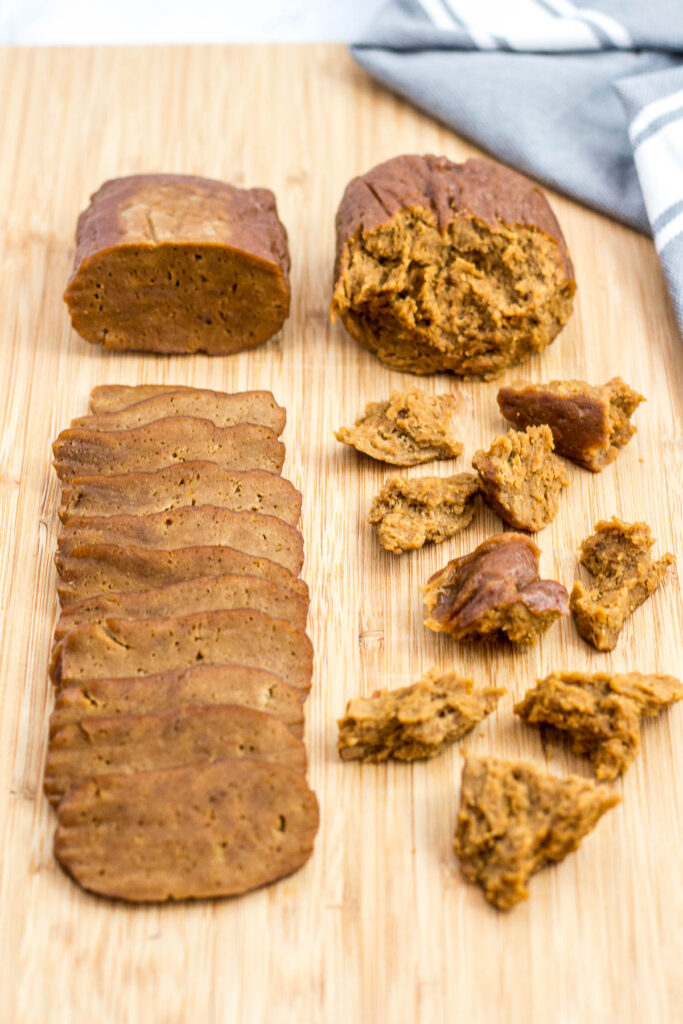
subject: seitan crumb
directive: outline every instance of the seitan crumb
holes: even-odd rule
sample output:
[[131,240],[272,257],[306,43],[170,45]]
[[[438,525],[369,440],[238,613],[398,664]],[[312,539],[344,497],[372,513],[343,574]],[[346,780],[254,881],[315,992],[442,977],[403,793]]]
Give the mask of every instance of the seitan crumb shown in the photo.
[[654,543],[649,526],[643,522],[628,524],[614,517],[609,521],[600,521],[595,525],[596,532],[583,541],[580,560],[592,576],[591,586],[587,588],[578,580],[571,591],[570,606],[576,627],[581,636],[599,650],[608,651],[614,649],[625,621],[635,609],[653,593],[664,579],[668,567],[676,562],[674,556],[668,553],[654,562],[649,551]]
[[602,815],[621,801],[620,797],[586,779],[575,776],[560,778],[550,775],[528,762],[513,762],[496,759],[467,757],[463,769],[459,811],[454,846],[466,879],[480,885],[487,900],[499,909],[508,909],[528,897],[527,883],[531,875],[551,863],[560,861],[577,848],[585,835],[593,829]]
[[506,435],[496,437],[488,451],[477,451],[472,461],[473,466],[478,472],[483,495],[488,504],[509,524],[520,529],[536,532],[548,525],[556,516],[562,491],[569,483],[569,478],[559,458],[553,454],[553,436],[549,426],[530,427],[525,431],[509,430]]
[[425,477],[410,479],[397,476],[389,477],[373,501],[368,518],[369,523],[376,526],[378,539],[384,549],[396,554],[420,548],[427,542],[440,543],[468,526],[474,515],[476,495],[479,490],[478,480],[473,474],[463,473],[448,477]]
[[379,763],[391,758],[406,761],[434,757],[474,728],[476,724],[494,710],[505,689],[489,687],[474,691],[472,680],[464,678],[455,673],[444,673],[434,666],[417,683],[392,691],[378,690],[370,698],[355,698],[348,703],[345,716],[339,720],[338,749],[342,760],[360,760],[365,763]]
[[642,717],[655,717],[664,709],[683,698],[683,685],[675,678],[665,675],[626,674],[561,672],[551,674],[537,683],[514,708],[515,713],[531,725],[547,726],[569,735],[574,753],[590,757],[598,779],[611,780],[627,769],[639,752]]
[[440,459],[453,459],[461,454],[464,446],[453,436],[451,420],[457,406],[457,400],[453,394],[428,395],[415,387],[403,393],[393,391],[388,401],[367,403],[364,415],[350,428],[341,426],[334,436],[340,441],[377,460],[400,466],[410,466]]

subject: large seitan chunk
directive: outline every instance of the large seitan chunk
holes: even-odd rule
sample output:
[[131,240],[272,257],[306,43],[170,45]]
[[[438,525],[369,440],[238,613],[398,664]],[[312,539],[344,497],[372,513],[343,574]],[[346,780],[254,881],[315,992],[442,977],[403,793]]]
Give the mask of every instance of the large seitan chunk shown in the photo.
[[543,425],[522,431],[509,430],[506,435],[496,437],[487,451],[480,450],[475,453],[472,463],[479,476],[481,490],[485,500],[503,520],[516,528],[536,532],[548,525],[557,515],[561,491],[569,485],[569,478],[559,458],[553,454],[553,436],[549,426]]
[[284,722],[296,736],[303,736],[303,691],[284,682],[271,672],[235,664],[200,665],[185,669],[177,669],[154,675],[83,681],[80,685],[60,690],[50,721],[50,736],[66,725],[76,723],[87,716],[101,716],[111,718],[120,715],[156,713],[185,705],[195,707],[220,704],[240,705],[268,713]]
[[627,444],[637,430],[629,419],[644,398],[618,376],[601,386],[594,386],[580,380],[552,381],[546,384],[523,383],[519,382],[499,389],[497,398],[501,413],[517,426],[523,428],[533,425],[547,424],[552,430],[556,451],[587,469],[597,473],[615,459],[621,447]]
[[453,560],[431,577],[422,589],[425,595],[426,626],[435,632],[448,632],[457,640],[497,640],[504,637],[513,643],[532,644],[560,616],[568,614],[568,597],[566,589],[556,581],[539,579],[539,549],[527,536],[505,533],[488,539],[468,555]]
[[287,232],[278,218],[274,194],[266,189],[244,189],[206,178],[173,174],[145,174],[119,178],[103,183],[77,221],[75,264],[64,296],[74,328],[85,340],[112,350],[139,350],[166,353],[205,353],[223,355],[253,348],[276,334],[289,314],[290,294]]
[[581,636],[599,650],[613,650],[625,621],[635,609],[651,595],[664,580],[668,567],[676,562],[674,556],[669,552],[657,561],[653,560],[650,552],[654,543],[649,526],[643,522],[628,524],[615,517],[608,521],[599,521],[595,528],[596,532],[582,542],[580,560],[594,579],[588,589],[578,580],[571,591],[570,606],[576,627]]
[[107,775],[75,788],[60,802],[54,852],[62,867],[86,889],[105,896],[132,901],[147,902],[236,895],[274,881],[299,869],[310,858],[319,821],[318,804],[302,773],[283,765],[245,758],[144,773]]
[[462,454],[463,446],[452,433],[452,418],[457,406],[457,399],[452,394],[429,395],[415,387],[403,393],[393,391],[388,401],[366,403],[365,414],[351,427],[340,427],[335,434],[336,439],[379,461],[401,466],[410,466],[440,459],[452,459]]
[[541,770],[530,762],[466,757],[462,775],[460,803],[454,847],[466,879],[480,885],[487,900],[500,909],[508,909],[528,897],[527,883],[532,874],[551,863],[559,862],[578,847],[584,836],[593,829],[602,815],[621,801],[619,796],[578,776],[556,777]]
[[173,618],[137,620],[108,620],[105,625],[84,624],[71,631],[59,646],[51,666],[51,677],[59,689],[94,679],[116,678],[138,675],[144,676],[199,664],[218,664],[235,663],[271,671],[285,681],[307,692],[310,688],[313,654],[311,642],[303,631],[259,611],[241,609],[201,613]]
[[53,444],[54,466],[61,481],[69,481],[74,477],[154,471],[174,464],[208,459],[227,471],[259,469],[279,473],[284,461],[284,446],[269,428],[248,424],[240,424],[228,427],[216,427],[210,420],[193,417],[171,416],[128,430],[100,432],[77,428],[64,430]]
[[110,773],[150,771],[238,757],[245,757],[284,764],[303,772],[306,766],[305,746],[282,721],[269,714],[239,705],[207,705],[198,707],[181,707],[162,712],[139,715],[121,715],[111,718],[96,716],[83,718],[80,722],[65,726],[51,736],[44,775],[44,791],[52,803],[56,803],[73,787],[89,779]]
[[596,673],[561,672],[551,674],[538,682],[514,708],[515,713],[530,725],[547,726],[570,737],[574,753],[590,757],[598,779],[612,781],[632,763],[640,749],[641,718],[657,716],[661,711],[683,698],[683,685],[673,677],[664,675]]
[[427,542],[440,543],[456,534],[469,525],[474,515],[476,495],[479,491],[479,482],[473,474],[464,473],[446,477],[431,477],[407,478],[396,476],[389,477],[372,503],[367,521],[377,527],[378,540],[384,549],[396,554],[420,548]]
[[134,428],[170,416],[196,417],[209,420],[220,428],[243,423],[262,425],[280,436],[284,428],[286,420],[286,410],[277,404],[271,391],[252,391],[232,394],[210,390],[185,388],[177,391],[164,391],[146,398],[119,411],[93,414],[73,420],[70,427],[102,431],[117,431]]
[[476,724],[493,711],[505,689],[490,687],[473,691],[473,681],[452,673],[445,673],[433,667],[417,683],[391,691],[378,690],[369,698],[355,698],[348,703],[345,715],[339,722],[338,750],[342,760],[360,760],[364,763],[379,763],[391,758],[406,761],[434,757],[474,728]]
[[309,591],[306,582],[296,578],[283,566],[268,558],[259,558],[226,546],[192,546],[165,551],[116,545],[78,545],[68,557],[57,560],[59,573],[58,594],[62,608],[84,599],[108,592],[139,591],[156,588],[199,577],[228,574],[240,574],[251,575],[270,580],[308,602]]
[[268,558],[282,565],[296,576],[300,572],[303,562],[303,538],[297,529],[275,517],[249,512],[236,512],[211,506],[181,507],[180,508],[147,516],[121,515],[94,517],[71,516],[66,520],[58,537],[58,557],[60,561],[68,557],[75,548],[84,545],[107,544],[131,545],[136,547],[171,550],[196,545],[225,545],[257,557]]
[[423,374],[445,371],[489,378],[548,346],[570,317],[576,284],[564,237],[544,195],[530,180],[497,163],[477,158],[458,165],[443,157],[402,155],[382,163],[348,183],[337,214],[335,280],[331,309],[332,319],[340,318],[349,333],[393,369]]
[[275,473],[262,470],[228,472],[213,462],[202,460],[177,464],[153,472],[95,476],[74,477],[63,486],[59,516],[63,521],[71,515],[94,516],[121,514],[146,515],[188,506],[211,505],[236,511],[253,511],[275,516],[295,526],[300,518],[302,495],[288,480]]
[[108,618],[135,619],[176,617],[197,612],[239,608],[252,608],[289,622],[298,629],[305,629],[308,607],[307,602],[270,581],[246,575],[224,575],[213,577],[201,577],[151,590],[102,594],[71,605],[60,617],[55,628],[54,641],[59,643],[69,631],[87,622],[103,624]]

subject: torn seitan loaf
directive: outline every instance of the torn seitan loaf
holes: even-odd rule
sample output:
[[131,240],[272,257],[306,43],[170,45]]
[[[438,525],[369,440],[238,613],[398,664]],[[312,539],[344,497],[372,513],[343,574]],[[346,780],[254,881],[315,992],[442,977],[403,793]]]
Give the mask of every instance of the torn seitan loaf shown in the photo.
[[409,479],[397,476],[389,477],[373,501],[367,521],[377,527],[378,540],[384,549],[396,554],[420,548],[427,542],[440,543],[456,534],[469,525],[474,514],[476,496],[479,491],[479,482],[473,474],[464,473],[446,477],[421,477]]
[[424,374],[447,370],[464,375],[491,376],[541,350],[553,340],[571,315],[575,284],[573,270],[562,232],[542,192],[529,180],[490,160],[472,159],[458,165],[440,156],[398,156],[353,179],[347,187],[336,217],[337,248],[331,318],[339,317],[350,334],[394,369]]
[[274,194],[266,189],[242,189],[223,182],[195,176],[168,174],[145,174],[105,181],[78,219],[73,271],[64,296],[74,329],[88,341],[115,350],[139,350],[168,353],[205,353],[221,355],[253,348],[276,334],[289,314],[290,295],[287,232],[278,218]]
[[286,422],[286,410],[276,403],[270,391],[253,391],[231,394],[210,390],[186,388],[178,391],[169,390],[158,393],[118,411],[93,414],[73,420],[70,427],[102,431],[116,431],[138,427],[169,416],[197,417],[209,420],[219,427],[225,427],[242,423],[256,424],[270,429],[277,435],[281,434]]
[[284,446],[269,428],[248,424],[240,424],[228,427],[217,427],[209,420],[193,417],[172,416],[128,430],[102,432],[80,429],[68,429],[62,432],[53,446],[53,465],[61,481],[68,481],[75,477],[154,471],[178,463],[208,459],[228,471],[258,469],[280,473],[284,459]]
[[207,705],[234,704],[265,712],[281,720],[300,738],[303,734],[303,692],[266,670],[234,664],[216,665],[199,665],[188,668],[181,668],[150,676],[139,676],[85,681],[78,686],[69,687],[58,692],[50,723],[50,736],[66,725],[77,723],[86,716],[100,716],[110,718],[120,715],[141,715],[165,711],[182,706],[198,707]]
[[335,435],[338,440],[377,460],[400,466],[409,466],[440,459],[452,459],[461,454],[463,447],[452,432],[452,419],[457,406],[457,399],[452,394],[428,395],[415,387],[403,393],[393,391],[388,401],[367,403],[363,416],[351,427],[340,427]]
[[121,715],[111,718],[99,716],[85,717],[80,722],[63,727],[51,737],[45,767],[44,790],[51,802],[57,803],[69,789],[91,778],[117,772],[129,773],[156,770],[238,757],[245,757],[284,764],[303,772],[306,766],[305,746],[284,723],[267,713],[236,705],[208,705],[201,707],[184,707],[143,715]]
[[602,815],[621,801],[620,797],[586,779],[571,775],[561,779],[549,774],[530,763],[468,756],[463,768],[458,819],[454,845],[463,873],[467,879],[480,885],[487,900],[500,909],[508,909],[528,897],[527,883],[532,874],[551,863],[560,861],[577,848],[585,835],[593,829]]
[[668,567],[676,562],[674,556],[669,552],[657,561],[653,560],[650,552],[654,542],[648,525],[643,522],[628,524],[614,517],[609,521],[600,521],[595,525],[596,532],[582,542],[580,560],[593,578],[588,589],[578,580],[571,591],[570,606],[576,627],[581,636],[599,650],[612,650],[615,646],[624,623],[631,613],[651,595],[664,580]]
[[212,462],[204,460],[181,463],[152,472],[72,478],[62,489],[60,517],[63,521],[71,515],[96,516],[119,514],[147,515],[186,506],[211,505],[236,511],[253,511],[275,516],[293,525],[298,523],[301,510],[301,494],[290,482],[274,472],[259,470],[229,472]]
[[445,673],[433,667],[417,683],[392,691],[378,690],[369,698],[355,698],[348,703],[345,715],[339,722],[338,749],[342,760],[360,760],[366,763],[377,763],[393,758],[406,761],[437,756],[448,746],[472,730],[477,723],[494,710],[499,699],[506,690],[492,687],[474,690],[472,680],[464,678],[455,673]]
[[615,459],[621,447],[625,445],[637,431],[629,419],[644,398],[624,382],[620,377],[615,377],[602,386],[594,386],[578,380],[552,381],[546,384],[516,383],[499,389],[497,400],[503,416],[521,428],[533,425],[547,424],[552,429],[556,452],[594,472],[598,472]]
[[136,547],[173,550],[194,545],[226,545],[254,556],[268,558],[282,565],[296,576],[300,572],[303,562],[303,541],[299,530],[275,517],[249,512],[236,512],[210,506],[199,506],[182,508],[146,516],[119,515],[96,517],[71,516],[66,520],[58,537],[58,564],[76,548],[83,545],[106,544],[131,545]]
[[612,780],[632,763],[640,749],[641,718],[657,716],[661,711],[683,698],[683,685],[674,677],[663,675],[596,673],[561,672],[552,674],[539,681],[513,709],[527,723],[568,734],[575,754],[589,755],[599,780]]
[[235,663],[271,671],[285,681],[305,691],[310,689],[313,653],[310,641],[304,632],[283,621],[259,611],[240,609],[201,613],[175,618],[136,620],[108,620],[104,626],[87,624],[72,630],[58,647],[51,668],[51,677],[59,689],[93,679],[157,674],[169,670],[200,664],[218,664]]
[[58,594],[62,609],[83,599],[109,592],[144,591],[203,576],[230,574],[251,575],[270,580],[308,602],[309,591],[306,582],[294,577],[290,571],[270,558],[259,558],[226,546],[190,546],[167,551],[100,544],[76,546],[70,556],[58,560]]
[[302,773],[286,766],[244,758],[153,772],[107,775],[74,788],[59,804],[54,853],[63,868],[85,888],[98,894],[131,901],[160,901],[235,895],[279,879],[299,869],[310,857],[319,819],[317,800]]

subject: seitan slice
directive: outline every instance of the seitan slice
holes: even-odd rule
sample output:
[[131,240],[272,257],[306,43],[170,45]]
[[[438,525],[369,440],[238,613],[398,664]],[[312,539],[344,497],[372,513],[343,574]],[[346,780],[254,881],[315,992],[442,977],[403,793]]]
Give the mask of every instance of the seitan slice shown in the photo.
[[300,629],[305,629],[308,608],[307,602],[274,583],[257,577],[242,575],[224,575],[211,577],[202,577],[141,592],[125,592],[97,595],[72,605],[60,616],[55,629],[54,640],[59,643],[71,629],[88,622],[101,624],[109,618],[139,619],[178,616],[197,612],[236,608],[252,608],[285,620]]
[[657,561],[653,560],[650,552],[654,543],[649,526],[643,522],[628,524],[614,517],[609,521],[599,521],[595,528],[596,532],[582,542],[580,560],[592,576],[591,586],[587,588],[579,581],[575,583],[570,596],[570,607],[578,633],[598,650],[608,651],[614,649],[624,623],[631,613],[651,595],[664,580],[669,566],[675,563],[675,557],[669,552]]
[[348,703],[345,715],[339,722],[338,749],[342,760],[360,760],[364,763],[379,763],[391,758],[406,761],[434,757],[474,728],[476,724],[493,711],[505,690],[491,687],[473,691],[473,681],[452,673],[445,673],[433,667],[417,683],[391,691],[378,690],[369,698],[355,698]]
[[404,393],[392,392],[389,401],[367,403],[364,414],[351,428],[342,426],[335,434],[336,439],[377,460],[400,466],[410,466],[439,459],[452,459],[462,454],[463,446],[452,433],[452,419],[458,403],[453,394],[430,395],[414,387]]
[[303,742],[280,720],[264,712],[236,705],[208,705],[197,707],[184,707],[143,715],[121,715],[111,718],[99,716],[85,717],[78,723],[65,726],[51,737],[47,757],[44,780],[44,791],[52,803],[57,803],[72,787],[103,774],[151,771],[236,757],[245,757],[284,764],[303,772],[306,766],[306,754]]
[[246,574],[270,580],[307,601],[309,594],[306,582],[296,578],[283,566],[267,558],[258,558],[226,546],[192,546],[165,551],[115,545],[78,545],[67,558],[57,559],[59,572],[58,593],[62,609],[83,599],[111,591],[120,592],[148,590],[203,576],[230,574]]
[[562,672],[551,674],[537,682],[514,707],[514,712],[530,725],[547,726],[570,737],[574,753],[590,757],[598,779],[612,780],[629,766],[639,753],[642,717],[653,717],[683,698],[683,685],[675,678],[665,675],[595,673]]
[[266,427],[278,436],[282,433],[286,420],[286,410],[277,404],[271,392],[263,390],[229,394],[223,392],[200,389],[185,389],[176,391],[166,391],[149,396],[121,410],[94,414],[73,420],[70,427],[101,431],[117,431],[129,429],[171,416],[191,416],[209,420],[218,427],[225,427],[242,423],[249,423]]
[[76,477],[63,487],[59,515],[63,521],[71,515],[92,516],[119,514],[145,515],[187,506],[212,505],[237,511],[250,511],[273,515],[293,525],[297,525],[301,511],[301,494],[290,482],[276,473],[260,470],[229,472],[212,462],[203,460],[183,463],[148,473],[119,474],[110,476]]
[[233,759],[155,772],[108,775],[75,788],[60,802],[54,852],[62,867],[86,889],[105,896],[132,901],[160,901],[235,895],[274,881],[299,869],[310,857],[319,821],[317,799],[301,773],[283,765],[246,759]]
[[235,704],[266,712],[281,720],[300,738],[303,734],[303,693],[285,682],[269,671],[233,664],[220,665],[200,665],[185,669],[177,669],[150,676],[85,681],[80,685],[64,689],[58,694],[50,722],[50,736],[64,726],[78,722],[84,717],[96,715],[111,718],[118,715],[155,713],[184,705],[195,707],[220,704]]
[[94,679],[156,674],[168,670],[199,664],[235,663],[271,671],[288,683],[306,691],[310,688],[313,655],[311,643],[305,633],[280,620],[259,611],[240,609],[202,613],[174,618],[137,620],[108,620],[104,626],[86,624],[71,631],[64,639],[51,666],[51,677],[60,689]]
[[373,501],[367,521],[377,527],[378,540],[384,549],[396,554],[420,548],[427,542],[440,543],[456,534],[469,525],[474,515],[476,494],[479,490],[478,480],[473,474],[464,473],[446,477],[423,477],[410,479],[397,476],[389,477]]
[[230,546],[256,557],[268,558],[282,565],[296,576],[300,572],[303,562],[303,540],[299,530],[275,517],[249,512],[236,512],[211,506],[199,506],[182,508],[146,516],[119,515],[96,517],[71,516],[66,520],[58,537],[58,553],[60,561],[69,556],[74,549],[82,545],[103,544],[132,545],[136,547],[169,550],[200,544]]
[[53,445],[54,467],[61,481],[67,481],[74,477],[154,471],[173,464],[199,460],[209,460],[229,471],[258,469],[280,473],[284,459],[284,446],[271,431],[264,427],[248,424],[217,428],[210,420],[191,417],[171,416],[125,431],[99,432],[77,428],[63,431]]
[[585,835],[593,829],[602,815],[621,801],[618,795],[578,776],[555,777],[527,762],[467,757],[463,768],[459,811],[454,847],[466,879],[480,885],[487,900],[500,909],[508,909],[528,897],[527,883],[532,874],[551,863],[560,861],[577,848]]
[[89,410],[91,414],[107,413],[119,411],[152,397],[168,393],[191,392],[202,392],[208,390],[179,384],[141,384],[137,385],[102,385],[94,387],[90,393]]

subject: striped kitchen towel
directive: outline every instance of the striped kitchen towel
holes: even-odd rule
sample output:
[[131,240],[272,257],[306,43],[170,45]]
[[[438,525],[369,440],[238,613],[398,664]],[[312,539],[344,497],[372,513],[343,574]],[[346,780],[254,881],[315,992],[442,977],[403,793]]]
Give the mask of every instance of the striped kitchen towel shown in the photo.
[[683,0],[595,0],[588,4],[566,0],[389,0],[352,50],[355,59],[378,80],[509,164],[596,209],[654,236],[680,326],[683,334]]

